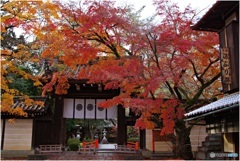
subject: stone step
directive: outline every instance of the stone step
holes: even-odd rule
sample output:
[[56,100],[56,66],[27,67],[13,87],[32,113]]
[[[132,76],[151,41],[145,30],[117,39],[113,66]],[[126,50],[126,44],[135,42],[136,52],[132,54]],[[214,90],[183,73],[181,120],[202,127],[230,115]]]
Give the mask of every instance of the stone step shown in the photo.
[[220,153],[222,150],[222,138],[220,134],[211,134],[213,135],[208,135],[205,139],[205,141],[203,141],[201,146],[199,148],[198,146],[198,151],[196,153],[195,159],[200,160],[217,160],[222,158],[211,158],[210,155],[211,152]]
[[173,156],[174,156],[172,152],[155,152],[157,153],[152,153],[150,157],[151,160],[162,160],[166,159],[173,158]]
[[198,151],[195,157],[196,160],[205,160],[206,158],[206,153],[202,151]]
[[221,141],[222,139],[221,135],[217,134],[214,134],[207,136],[205,140],[208,141]]
[[171,152],[158,152],[156,153],[152,153],[151,156],[156,157],[161,157],[165,156],[170,157],[168,156],[173,156],[173,153]]
[[202,144],[202,146],[211,146],[209,145],[214,146],[221,146],[222,143],[218,141],[203,141]]
[[118,144],[99,144],[99,145],[98,149],[105,150],[110,150],[110,149],[114,150],[116,145]]
[[222,147],[218,146],[201,146],[203,147],[199,147],[198,150],[199,151],[207,152],[208,151],[221,151],[222,149]]

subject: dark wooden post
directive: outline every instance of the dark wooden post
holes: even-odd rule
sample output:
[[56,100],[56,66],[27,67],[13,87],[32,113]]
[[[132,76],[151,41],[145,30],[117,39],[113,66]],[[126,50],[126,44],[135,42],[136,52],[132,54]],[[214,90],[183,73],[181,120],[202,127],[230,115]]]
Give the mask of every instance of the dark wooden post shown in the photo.
[[127,127],[126,122],[125,109],[120,105],[118,105],[118,113],[117,117],[118,129],[117,128],[118,132],[117,130],[118,137],[117,142],[119,145],[125,145],[127,141]]
[[146,130],[140,130],[140,148],[142,149],[146,149]]
[[155,152],[155,139],[154,128],[152,131],[152,150],[154,154]]
[[57,143],[61,143],[64,147],[66,144],[66,119],[63,118],[63,107],[64,109],[63,105],[64,97],[60,95],[56,95],[55,106],[55,120],[54,124],[55,124],[54,126],[56,127],[55,136],[59,136],[58,137],[56,141]]
[[3,123],[2,121],[2,129],[1,140],[2,138],[1,143],[1,150],[3,150],[4,141],[5,137],[5,129],[6,123],[6,119],[2,119]]

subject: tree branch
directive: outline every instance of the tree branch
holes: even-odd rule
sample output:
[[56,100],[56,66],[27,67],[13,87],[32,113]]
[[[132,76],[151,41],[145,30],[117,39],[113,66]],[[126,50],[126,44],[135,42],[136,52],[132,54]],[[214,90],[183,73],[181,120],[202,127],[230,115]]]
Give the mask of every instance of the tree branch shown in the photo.
[[194,71],[194,74],[199,82],[200,82],[202,86],[204,85],[204,81],[201,77],[197,76],[199,75],[195,66],[195,65],[192,60],[188,59],[192,66]]
[[94,40],[101,43],[105,45],[110,49],[112,50],[114,55],[119,59],[121,57],[118,53],[116,48],[113,44],[109,44],[107,43],[107,39],[100,36],[98,33],[94,32],[93,32],[96,37],[97,35],[98,39],[96,38],[90,38],[90,37],[86,39],[90,40]]
[[168,81],[165,82],[171,94],[176,98],[176,96],[173,89]]
[[213,61],[210,60],[212,59],[209,59],[210,63],[208,65],[204,70],[202,74],[200,76],[201,79],[203,76],[211,66],[212,64],[216,63],[219,59],[219,57]]
[[[156,42],[156,37],[153,37],[150,32],[147,36],[146,34],[146,36],[149,43],[150,47],[153,52],[153,53],[155,60],[156,63],[159,70],[161,70],[161,68],[159,64],[157,55]],[[148,36],[148,35],[153,39],[154,43],[154,47],[152,44]]]
[[182,97],[180,92],[179,91],[177,86],[173,86],[175,87],[173,88],[177,96],[178,100],[182,100]]
[[189,98],[186,91],[182,88],[178,87],[178,90],[184,95],[187,100],[189,100]]
[[185,106],[186,112],[190,110],[191,110],[192,104],[193,106],[196,101],[201,95],[204,89],[208,87],[210,85],[221,76],[221,75],[220,71],[218,74],[214,76],[214,77],[203,85],[201,87],[191,100],[187,101]]

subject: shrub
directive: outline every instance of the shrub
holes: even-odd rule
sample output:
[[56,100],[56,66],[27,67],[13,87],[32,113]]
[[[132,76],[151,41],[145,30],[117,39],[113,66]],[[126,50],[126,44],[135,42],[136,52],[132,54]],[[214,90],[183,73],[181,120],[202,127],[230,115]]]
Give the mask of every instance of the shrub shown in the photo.
[[80,142],[79,139],[71,138],[69,138],[67,142],[68,146],[69,146],[70,150],[75,151],[79,150],[78,149],[78,146]]

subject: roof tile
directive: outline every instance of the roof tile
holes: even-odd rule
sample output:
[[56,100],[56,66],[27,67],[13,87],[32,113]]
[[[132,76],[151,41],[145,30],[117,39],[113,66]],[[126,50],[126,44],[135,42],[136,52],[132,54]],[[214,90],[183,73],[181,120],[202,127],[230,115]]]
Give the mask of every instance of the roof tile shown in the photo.
[[228,95],[216,101],[204,106],[190,112],[185,114],[185,116],[190,117],[201,114],[220,109],[231,106],[231,105],[238,104],[239,102],[239,93],[233,93],[235,94]]

